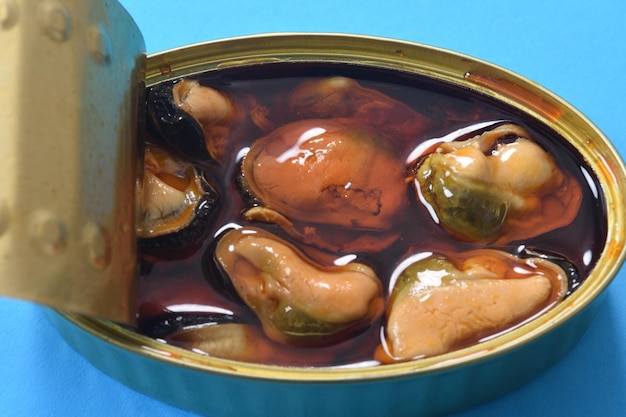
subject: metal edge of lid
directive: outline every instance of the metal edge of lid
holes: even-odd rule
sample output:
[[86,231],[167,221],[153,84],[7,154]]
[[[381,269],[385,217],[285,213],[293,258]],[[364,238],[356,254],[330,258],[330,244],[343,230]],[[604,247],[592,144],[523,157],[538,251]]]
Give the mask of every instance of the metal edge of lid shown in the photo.
[[151,55],[148,59],[146,82],[149,86],[165,80],[226,68],[273,62],[338,62],[408,71],[477,91],[503,102],[548,125],[571,142],[593,170],[601,185],[608,209],[607,216],[609,227],[606,246],[586,282],[565,302],[528,324],[484,343],[436,357],[381,367],[358,369],[302,369],[250,364],[204,356],[179,348],[163,344],[113,324],[74,315],[64,316],[79,327],[122,348],[155,360],[207,372],[276,380],[337,382],[355,379],[371,379],[389,378],[410,374],[440,371],[502,355],[535,341],[584,311],[596,300],[616,275],[626,256],[625,204],[626,186],[626,167],[614,147],[598,128],[568,103],[534,82],[498,66],[458,53],[414,43],[381,38],[336,34],[270,34],[212,41]]

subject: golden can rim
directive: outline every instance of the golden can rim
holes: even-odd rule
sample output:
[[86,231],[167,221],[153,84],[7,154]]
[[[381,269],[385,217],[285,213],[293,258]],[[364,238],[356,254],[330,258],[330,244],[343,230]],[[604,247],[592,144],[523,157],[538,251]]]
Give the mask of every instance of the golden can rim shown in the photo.
[[339,382],[353,380],[377,380],[442,371],[495,357],[525,345],[555,329],[582,311],[603,292],[617,274],[626,256],[626,203],[626,168],[619,154],[606,136],[589,120],[570,104],[535,82],[501,67],[460,53],[412,42],[360,35],[309,33],[277,33],[231,38],[200,43],[148,56],[146,82],[149,86],[165,80],[216,70],[269,63],[340,63],[409,72],[476,91],[521,110],[525,114],[544,123],[568,140],[582,156],[600,183],[607,208],[607,233],[605,246],[596,264],[582,285],[569,297],[553,309],[524,325],[492,339],[466,348],[433,357],[395,364],[360,368],[340,367],[302,368],[255,364],[211,357],[159,342],[110,322],[74,314],[60,313],[67,319],[84,330],[118,347],[151,359],[203,372],[255,379],[298,382]]

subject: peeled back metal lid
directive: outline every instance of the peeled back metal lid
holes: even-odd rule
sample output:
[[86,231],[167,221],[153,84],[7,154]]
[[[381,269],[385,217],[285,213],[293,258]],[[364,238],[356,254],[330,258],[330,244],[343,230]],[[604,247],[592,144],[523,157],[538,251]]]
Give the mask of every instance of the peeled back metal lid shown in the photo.
[[136,270],[135,199],[141,144],[137,139],[143,124],[143,94],[145,82],[145,49],[143,37],[131,17],[116,0],[0,0],[0,173],[0,295],[26,299],[64,310],[132,324],[135,319]]

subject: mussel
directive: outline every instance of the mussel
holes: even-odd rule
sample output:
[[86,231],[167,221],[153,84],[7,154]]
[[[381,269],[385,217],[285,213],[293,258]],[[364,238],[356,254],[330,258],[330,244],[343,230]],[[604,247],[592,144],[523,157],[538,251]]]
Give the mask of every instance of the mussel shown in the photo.
[[433,254],[419,257],[400,273],[393,286],[387,307],[384,340],[377,352],[377,358],[384,363],[408,360],[442,354],[466,345],[480,341],[524,323],[555,305],[566,296],[568,288],[568,277],[560,266],[544,258],[532,257],[522,259],[508,253],[493,249],[480,249],[465,253],[446,255]]
[[362,124],[373,126],[386,135],[395,143],[400,144],[406,139],[416,139],[432,124],[431,120],[404,104],[375,89],[363,87],[355,80],[347,77],[335,76],[324,78],[312,79],[299,84],[291,93],[289,97],[289,108],[295,116],[302,119],[329,118],[350,118],[358,121]]
[[582,198],[582,191],[578,182],[558,167],[551,155],[537,144],[526,130],[517,124],[499,124],[490,130],[465,140],[442,143],[419,163],[414,173],[417,193],[437,221],[454,237],[464,241],[502,244],[516,240],[533,237],[570,224],[578,213]]
[[365,264],[354,262],[341,266],[325,267],[305,258],[288,243],[277,236],[258,228],[247,227],[229,230],[217,243],[215,251],[215,261],[230,280],[238,295],[257,315],[267,336],[272,340],[298,346],[319,346],[333,344],[365,329],[375,320],[381,316],[384,305],[382,287],[374,271]]
[[202,354],[228,359],[252,362],[265,362],[269,360],[269,354],[272,350],[267,341],[255,326],[240,320],[237,316],[224,312],[191,312],[179,313],[165,310],[153,319],[139,323],[139,330],[142,334],[180,346]]
[[211,87],[202,85],[196,80],[181,79],[173,83],[162,83],[148,89],[147,102],[148,127],[151,134],[156,138],[188,158],[203,163],[215,162],[222,163],[230,144],[231,130],[242,117],[242,112],[236,101],[226,94]]
[[[242,163],[243,188],[266,210],[255,209],[249,217],[263,220],[272,219],[295,237],[305,238],[307,242],[334,249],[346,249],[347,244],[341,242],[343,232],[375,232],[379,242],[386,241],[381,235],[402,223],[408,203],[408,190],[404,165],[394,152],[389,142],[374,129],[351,119],[321,119],[298,121],[282,126],[252,144]],[[361,249],[352,245],[349,249],[356,250]]]
[[185,330],[177,333],[170,338],[171,342],[185,347],[198,353],[226,359],[257,363],[269,363],[277,348],[264,337],[258,328],[252,325],[240,323],[232,323],[207,326]]
[[321,349],[313,352],[308,348],[305,354],[299,349],[270,340],[266,337],[261,329],[254,325],[242,323],[229,323],[188,329],[177,333],[170,337],[169,342],[191,350],[197,353],[220,358],[253,363],[268,364],[280,364],[284,366],[320,366],[332,360],[332,353]]
[[205,236],[217,206],[218,198],[217,192],[191,163],[175,157],[165,150],[159,147],[147,145],[145,149],[144,163],[143,186],[137,188],[143,191],[139,198],[141,214],[137,227],[137,234],[140,246],[144,254],[151,251],[183,249],[200,241]]

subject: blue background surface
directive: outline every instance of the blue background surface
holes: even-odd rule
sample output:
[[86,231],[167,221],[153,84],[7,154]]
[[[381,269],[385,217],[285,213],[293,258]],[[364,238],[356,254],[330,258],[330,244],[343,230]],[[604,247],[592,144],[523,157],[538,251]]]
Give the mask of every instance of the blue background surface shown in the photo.
[[[345,0],[340,2],[323,0],[307,3],[271,1],[158,1],[122,0],[122,4],[127,8],[144,34],[148,54],[212,39],[271,32],[332,32],[373,35],[419,42],[467,54],[507,68],[539,83],[571,103],[591,119],[613,142],[622,155],[626,155],[626,1],[499,1],[465,2],[455,1]],[[30,303],[0,298],[1,347],[0,360],[0,416],[162,416],[191,417],[195,414],[176,409],[134,392],[99,372],[69,348],[47,321],[44,309]],[[553,367],[523,388],[481,407],[461,413],[456,417],[535,416],[624,416],[626,406],[626,267],[610,286],[596,318],[577,346]]]

